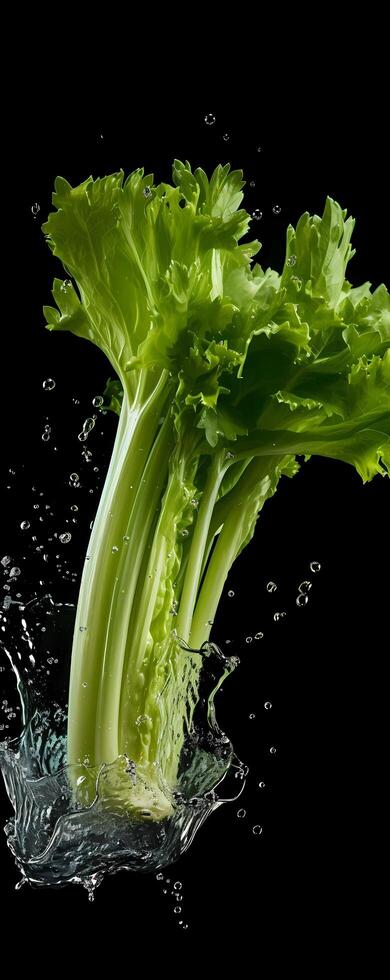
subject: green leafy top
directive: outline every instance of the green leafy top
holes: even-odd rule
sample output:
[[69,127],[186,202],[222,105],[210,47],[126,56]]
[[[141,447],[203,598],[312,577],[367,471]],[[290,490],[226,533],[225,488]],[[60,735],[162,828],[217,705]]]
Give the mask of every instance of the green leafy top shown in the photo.
[[[122,172],[95,181],[90,178],[75,188],[57,177],[53,202],[57,208],[43,227],[51,248],[75,282],[55,280],[53,290],[56,307],[44,308],[49,329],[67,329],[94,342],[104,351],[131,397],[135,395],[140,377],[166,372],[174,389],[173,406],[178,432],[184,426],[198,427],[203,453],[225,445],[239,457],[260,454],[323,454],[352,463],[365,480],[389,470],[390,420],[390,298],[383,283],[373,293],[368,282],[354,289],[345,278],[347,264],[353,253],[350,242],[354,221],[329,197],[322,218],[304,213],[295,228],[288,227],[285,264],[281,275],[250,262],[259,249],[259,242],[239,242],[249,229],[250,215],[242,208],[242,173],[219,165],[209,180],[199,167],[193,174],[189,163],[174,162],[172,184],[157,184],[139,168],[125,180]],[[118,391],[112,407],[120,409]]]

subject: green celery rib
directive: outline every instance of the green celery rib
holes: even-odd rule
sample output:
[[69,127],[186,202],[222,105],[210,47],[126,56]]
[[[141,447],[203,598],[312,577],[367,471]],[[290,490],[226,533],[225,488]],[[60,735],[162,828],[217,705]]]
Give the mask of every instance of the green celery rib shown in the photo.
[[207,541],[210,523],[221,482],[229,464],[226,459],[226,451],[216,454],[210,465],[208,478],[201,502],[192,539],[180,602],[180,607],[177,619],[176,627],[178,635],[184,642],[189,642],[193,611],[195,606],[196,599],[202,568],[203,559]]
[[125,535],[128,539],[123,544],[107,629],[96,716],[96,728],[95,757],[99,759],[115,758],[120,750],[118,729],[123,667],[131,612],[143,555],[149,539],[149,535],[167,477],[169,456],[174,446],[171,417],[167,415],[163,424],[159,430],[146,464],[131,513]]
[[267,477],[279,461],[280,457],[272,459],[264,457],[251,462],[232,492],[231,506],[211,556],[202,584],[196,605],[191,627],[190,642],[196,648],[209,638],[211,628],[229,571],[248,533],[248,526],[266,498],[266,489],[263,496],[260,490],[262,480]]
[[85,562],[80,590],[73,641],[69,698],[67,755],[68,763],[75,764],[89,759],[90,764],[106,763],[112,759],[95,757],[96,715],[102,665],[105,653],[105,641],[118,567],[118,553],[111,549],[119,547],[126,530],[131,503],[131,493],[135,497],[148,453],[158,427],[158,421],[166,396],[166,377],[161,376],[153,394],[149,396],[144,404],[137,401],[131,406],[125,394],[120,416],[114,450],[88,548],[89,560]]

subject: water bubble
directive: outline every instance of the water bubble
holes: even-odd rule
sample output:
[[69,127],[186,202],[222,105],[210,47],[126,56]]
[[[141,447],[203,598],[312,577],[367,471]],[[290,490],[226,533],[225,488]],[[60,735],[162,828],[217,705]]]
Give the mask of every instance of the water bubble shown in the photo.
[[252,642],[253,641],[253,637],[249,635],[249,636],[246,637],[246,643],[248,643],[248,644]]
[[98,395],[99,396],[95,396],[92,401],[92,405],[97,408],[101,407],[103,404],[104,400],[102,396]]
[[264,704],[265,711],[266,710],[271,710],[272,708],[272,702],[268,701],[267,700]]
[[[72,286],[71,279],[67,279],[62,282],[61,287],[60,287],[62,292],[67,292]],[[75,400],[75,403],[80,403]]]
[[206,124],[206,125],[211,126],[215,124],[216,118],[212,113],[209,113],[205,115],[204,120]]
[[146,198],[150,198],[152,195],[152,191],[150,186],[145,186],[143,189],[143,196]]
[[255,634],[255,639],[258,640],[263,638],[264,636],[264,634],[260,631]]
[[45,390],[52,390],[56,387],[56,382],[51,378],[47,378],[49,379],[44,380],[42,384],[42,388]]
[[80,626],[79,629],[80,633],[81,632],[87,631],[87,626]]
[[266,586],[267,592],[272,593],[276,591],[277,590],[277,586],[275,582],[271,581],[269,581]]
[[228,593],[228,597],[233,598],[235,594],[233,590],[229,590]]
[[87,439],[87,434],[83,429],[78,435],[78,440],[82,442],[85,442]]
[[21,522],[20,526],[22,530],[27,530],[29,527],[30,529],[30,522],[26,520],[25,520]]
[[255,188],[256,184],[255,180],[251,180],[249,183],[249,185],[252,189]]
[[269,750],[269,751],[271,755],[275,755],[276,753],[276,748],[275,746],[271,746]]
[[137,717],[136,722],[137,727],[140,727],[145,724],[150,720],[148,715],[146,714],[142,714]]
[[262,218],[262,211],[259,209],[255,209],[252,213],[252,218],[257,221],[260,221]]
[[280,205],[277,204],[273,206],[272,210],[273,214],[278,215],[281,213],[281,209],[282,210]]
[[188,529],[183,529],[181,532],[181,536],[183,537],[187,537],[189,533]]
[[14,578],[20,575],[21,573],[21,569],[18,567],[12,567],[10,571],[9,576]]
[[69,532],[64,532],[59,535],[59,539],[63,544],[68,543],[71,539],[71,533]]
[[198,507],[199,503],[199,500],[195,499],[197,498],[192,498],[190,501],[191,506],[195,507],[194,508]]
[[76,504],[72,504],[70,509],[74,512],[77,512],[78,510],[78,506]]
[[76,472],[72,472],[74,473],[71,473],[69,478],[70,482],[74,484],[78,484],[79,480],[79,476]]
[[298,292],[301,289],[303,284],[301,278],[297,276],[291,276],[291,281],[294,285]]
[[42,433],[42,437],[41,437],[44,442],[49,441],[51,432],[51,426],[47,424],[44,427],[44,432]]
[[179,891],[181,890],[183,886],[182,887],[182,882],[178,881],[174,883],[174,887],[175,891]]
[[262,834],[263,830],[264,829],[260,826],[262,825],[254,825],[252,829],[252,833],[256,836],[260,836]]
[[312,561],[310,564],[310,570],[314,573],[316,573],[320,571],[321,569],[321,565],[320,563],[316,561]]
[[255,713],[250,713],[249,715],[249,719],[252,720],[254,720],[256,717]]
[[180,906],[175,906],[173,911],[174,911],[175,914],[180,914],[182,910],[182,907]]
[[312,584],[310,581],[306,580],[302,582],[301,582],[298,587],[298,591],[304,593],[304,594],[308,593],[311,589],[312,588]]
[[1,564],[5,567],[9,564],[11,560],[9,556],[5,555],[1,560]]
[[82,681],[82,686],[83,688],[87,688],[87,683],[85,680],[83,683]]
[[85,461],[89,463],[92,458],[93,453],[89,450],[85,449],[82,451],[82,455]]
[[118,553],[118,547],[114,545],[111,550],[112,550],[112,553]]
[[182,923],[178,923],[182,926],[183,930],[187,930],[189,927],[187,923],[183,922]]
[[297,260],[297,256],[295,255],[291,255],[287,260],[287,265],[288,267],[292,267],[296,265]]
[[264,789],[266,785],[264,781],[260,781],[258,785],[260,789]]
[[162,873],[158,873],[156,876],[156,880],[158,881],[162,881],[164,877]]
[[286,612],[284,611],[280,611],[282,612],[275,612],[273,618],[276,623],[286,616]]
[[302,607],[306,605],[308,602],[308,597],[307,595],[303,593],[299,593],[297,597],[296,598],[296,604],[298,607]]
[[40,210],[40,204],[37,202],[35,202],[31,207],[31,211],[34,217],[35,217],[39,214]]
[[230,135],[229,133],[225,133],[223,136],[223,140],[226,142],[228,142],[230,139]]
[[237,816],[239,819],[243,819],[246,815],[246,810],[244,809],[239,809],[237,812]]
[[12,600],[10,596],[6,596],[3,600],[3,608],[6,610],[8,610],[12,602]]

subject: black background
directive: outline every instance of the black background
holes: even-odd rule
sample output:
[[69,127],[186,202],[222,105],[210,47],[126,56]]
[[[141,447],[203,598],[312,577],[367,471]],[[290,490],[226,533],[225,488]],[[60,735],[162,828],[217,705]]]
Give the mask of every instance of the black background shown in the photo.
[[[150,968],[159,969],[151,943],[170,957],[181,942],[193,951],[230,945],[277,964],[281,950],[304,961],[313,945],[322,960],[342,941],[345,952],[365,931],[359,924],[372,888],[365,883],[374,859],[380,798],[384,713],[387,701],[384,679],[388,616],[388,541],[389,483],[380,477],[365,487],[353,469],[330,460],[311,459],[292,481],[284,480],[275,498],[267,503],[252,543],[236,564],[227,583],[236,596],[222,600],[212,638],[241,657],[241,666],[226,684],[217,716],[251,770],[241,803],[222,806],[199,833],[190,849],[167,877],[184,882],[184,917],[190,927],[185,934],[178,929],[172,901],[153,878],[124,874],[105,880],[91,905],[81,887],[55,891],[13,890],[18,876],[4,839],[1,845],[1,895],[10,919],[21,917],[29,938],[38,929],[47,935],[62,926],[80,938],[102,934],[106,951],[140,945],[151,953]],[[55,112],[42,94],[39,103],[27,94],[13,106],[9,121],[10,193],[2,197],[3,228],[7,228],[7,272],[3,279],[2,372],[2,473],[1,477],[2,555],[8,551],[20,562],[27,552],[19,524],[32,513],[32,483],[55,505],[54,528],[70,501],[67,474],[84,466],[86,489],[81,492],[80,520],[70,546],[71,564],[79,572],[116,423],[107,416],[88,442],[100,467],[97,487],[81,458],[76,436],[96,394],[102,392],[108,373],[103,355],[74,337],[44,331],[41,306],[50,301],[51,280],[59,270],[45,243],[39,226],[49,211],[54,177],[60,173],[73,183],[123,168],[127,172],[140,165],[160,179],[169,179],[173,157],[186,158],[208,171],[220,161],[244,168],[244,177],[257,183],[246,191],[245,206],[263,210],[263,220],[253,229],[263,244],[261,262],[281,268],[286,226],[305,210],[321,212],[328,193],[357,218],[354,241],[357,252],[348,270],[351,282],[389,283],[388,248],[389,195],[385,159],[370,135],[380,119],[357,125],[351,105],[338,115],[329,108],[318,118],[316,107],[306,112],[301,100],[276,112],[261,105],[255,115],[243,97],[238,109],[211,97],[164,112],[142,96],[137,103],[123,99],[120,113],[110,104],[98,111],[65,98]],[[76,586],[56,576],[55,561],[44,566],[30,556],[22,585],[33,590],[41,576],[57,597],[77,598]],[[298,582],[313,578],[309,604],[304,610],[294,605]],[[40,438],[47,415],[53,435],[47,446]],[[54,392],[42,392],[42,381],[49,376],[57,380]],[[245,638],[263,629],[264,640],[246,645]],[[272,617],[276,609],[287,610],[285,621],[274,623]],[[321,562],[321,572],[309,575],[309,562]],[[269,579],[279,584],[273,597],[265,589]],[[216,113],[215,125],[205,126],[205,113]],[[250,829],[260,822],[263,835],[256,839]],[[244,821],[235,816],[240,805],[248,811]],[[1,808],[9,815],[10,808],[3,791]],[[41,208],[35,219],[30,210],[35,201]],[[266,713],[262,705],[268,698],[274,706]]]

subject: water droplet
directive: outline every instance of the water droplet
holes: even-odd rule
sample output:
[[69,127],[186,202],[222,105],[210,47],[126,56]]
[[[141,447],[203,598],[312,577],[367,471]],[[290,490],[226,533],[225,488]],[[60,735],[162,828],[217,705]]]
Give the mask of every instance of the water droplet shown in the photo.
[[63,544],[68,543],[71,539],[71,533],[69,532],[65,532],[59,535],[59,539]]
[[264,789],[266,785],[264,781],[260,781],[258,785],[260,789]]
[[15,890],[19,891],[23,886],[27,884],[27,880],[24,877],[18,881],[15,885]]
[[233,598],[235,594],[233,590],[229,590],[228,593],[228,597]]
[[42,386],[43,390],[52,390],[56,387],[56,382],[51,378],[47,378],[49,379],[44,380]]
[[279,612],[275,612],[273,618],[275,622],[277,622],[281,620],[282,618],[286,617],[286,613],[285,611],[281,611]]
[[271,710],[272,708],[272,703],[270,701],[266,701],[264,704],[265,711],[266,710]]
[[83,683],[82,681],[82,686],[84,689],[87,688],[87,683],[85,680]]
[[262,826],[260,825],[254,825],[252,829],[252,833],[256,836],[260,836],[262,834],[263,830]]
[[296,604],[298,607],[302,607],[306,605],[308,602],[308,597],[307,595],[303,593],[299,593],[297,597],[296,598]]
[[34,217],[35,217],[39,214],[40,210],[40,206],[38,202],[35,202],[31,207],[31,211]]
[[298,587],[299,592],[301,592],[305,594],[309,592],[310,591],[312,587],[312,583],[310,581],[306,580],[302,582],[301,582]]
[[314,561],[310,563],[310,570],[314,573],[316,573],[320,571],[321,569],[321,565],[319,562],[315,561]]
[[256,184],[255,180],[251,180],[249,183],[249,185],[252,189],[255,188]]
[[275,746],[271,746],[269,750],[269,751],[271,755],[275,755],[276,753],[276,748]]
[[26,520],[25,520],[21,522],[20,526],[22,530],[27,530],[29,527],[30,529],[30,522]]
[[194,508],[198,507],[199,503],[199,500],[195,499],[197,498],[192,498],[190,501],[191,506],[195,507]]
[[174,911],[175,914],[180,914],[182,910],[182,907],[180,906],[175,906],[173,911]]
[[204,120],[206,124],[206,125],[210,126],[214,125],[216,120],[215,115],[211,114],[213,113],[209,113],[205,115]]
[[179,891],[181,890],[183,886],[182,887],[182,882],[178,881],[174,883],[174,887],[175,891]]
[[[72,286],[71,279],[67,279],[62,282],[61,287],[60,287],[62,292],[67,292]],[[78,403],[80,402],[75,399],[74,400],[75,405],[76,404],[80,404]]]
[[189,533],[188,528],[187,530],[186,528],[181,531],[181,536],[183,537],[187,537]]
[[264,636],[264,634],[260,631],[255,634],[255,639],[258,640],[263,638]]
[[49,441],[51,432],[51,426],[47,424],[44,427],[44,432],[42,433],[42,437],[41,437],[44,442]]
[[223,139],[226,143],[227,142],[230,140],[230,134],[226,133],[223,135]]
[[11,560],[9,556],[5,555],[1,560],[1,564],[5,567],[9,564]]
[[248,644],[252,642],[253,641],[253,637],[251,636],[247,636],[246,639],[246,643],[248,643]]
[[79,482],[79,476],[77,473],[73,472],[74,473],[71,473],[69,478],[71,483],[75,484]]
[[114,545],[111,550],[112,550],[112,553],[118,553],[118,547]]
[[162,873],[158,873],[156,876],[156,880],[158,881],[162,881],[164,877]]
[[150,198],[152,195],[152,191],[150,186],[145,186],[143,190],[143,196],[146,198]]
[[80,626],[79,629],[80,633],[81,632],[87,631],[87,626]]
[[287,260],[287,265],[288,267],[292,267],[296,265],[297,259],[296,255],[291,255]]
[[256,717],[255,712],[254,714],[253,712],[249,714],[249,718],[250,720],[254,720]]
[[70,509],[74,512],[77,512],[78,510],[78,506],[76,504],[72,504]]
[[302,287],[302,283],[303,285],[301,278],[297,276],[292,276],[290,281],[291,281],[294,285],[298,292]]
[[277,590],[277,586],[275,582],[271,581],[270,580],[267,584],[266,589],[267,587],[267,592],[272,593],[276,591]]
[[239,819],[243,819],[246,815],[246,810],[244,809],[239,809],[237,812],[237,816]]
[[252,213],[252,218],[257,221],[261,220],[262,218],[262,211],[259,209],[255,209]]
[[12,567],[9,574],[11,578],[12,577],[16,577],[20,575],[21,573],[21,569],[18,567]]
[[273,206],[272,210],[273,214],[278,215],[281,213],[281,209],[282,210],[280,205],[277,204]]
[[95,396],[92,401],[92,405],[97,408],[100,408],[103,404],[104,400],[102,396],[98,395],[99,396]]
[[150,720],[148,715],[146,714],[140,714],[136,720],[136,724],[138,728],[145,724]]

